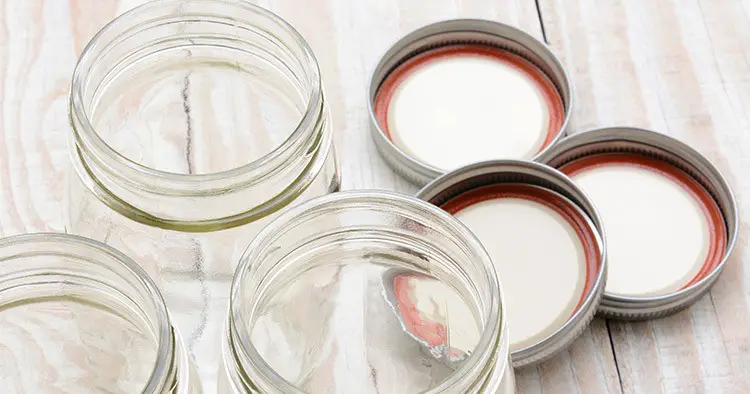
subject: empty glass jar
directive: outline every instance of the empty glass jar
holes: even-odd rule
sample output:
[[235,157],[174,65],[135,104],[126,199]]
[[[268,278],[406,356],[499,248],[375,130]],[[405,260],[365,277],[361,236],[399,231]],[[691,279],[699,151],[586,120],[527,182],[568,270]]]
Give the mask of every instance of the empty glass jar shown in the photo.
[[3,392],[24,393],[54,392],[65,393],[151,393],[198,394],[200,388],[181,339],[173,329],[163,300],[155,284],[135,262],[112,248],[98,242],[75,236],[59,234],[33,234],[0,239],[0,365],[0,386]]
[[426,202],[393,193],[360,191],[336,193],[296,206],[277,217],[253,240],[242,258],[233,283],[223,351],[219,393],[303,394],[334,393],[496,393],[505,394],[514,392],[514,377],[509,361],[509,342],[500,288],[492,261],[477,239],[458,220]]
[[271,13],[243,1],[201,0],[168,0],[151,2],[124,14],[103,28],[86,47],[75,69],[70,99],[72,168],[67,205],[67,232],[88,236],[114,246],[139,262],[160,286],[177,326],[181,329],[191,353],[200,358],[200,372],[207,382],[214,380],[219,356],[218,347],[231,277],[242,250],[269,218],[281,209],[301,201],[338,190],[339,178],[328,113],[316,58],[302,37],[290,25]]

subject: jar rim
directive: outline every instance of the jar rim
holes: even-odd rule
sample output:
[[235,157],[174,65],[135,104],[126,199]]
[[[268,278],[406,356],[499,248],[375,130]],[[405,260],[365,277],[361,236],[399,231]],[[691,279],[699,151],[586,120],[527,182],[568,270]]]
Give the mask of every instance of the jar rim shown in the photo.
[[[482,261],[478,264],[487,280],[490,294],[486,308],[487,312],[483,322],[483,329],[475,349],[463,364],[437,386],[425,392],[425,394],[440,393],[449,390],[465,380],[467,376],[476,376],[488,363],[495,362],[492,371],[499,369],[504,371],[509,363],[507,355],[498,357],[497,352],[507,340],[506,317],[501,287],[488,253],[476,237],[460,222],[442,210],[424,201],[398,193],[378,190],[352,190],[323,196],[303,203],[285,211],[266,226],[252,241],[241,258],[233,280],[230,298],[228,329],[230,344],[234,353],[239,349],[251,362],[251,366],[285,392],[303,394],[298,388],[279,375],[274,369],[267,364],[253,344],[249,330],[238,329],[237,323],[242,321],[242,311],[236,299],[245,292],[244,280],[247,276],[252,263],[264,250],[264,244],[306,212],[328,208],[335,204],[336,208],[357,207],[367,203],[376,203],[382,206],[386,204],[409,210],[415,214],[429,216],[431,220],[436,220],[459,238]],[[494,374],[488,373],[487,379],[494,379]]]
[[[110,172],[144,179],[143,183],[153,187],[157,185],[169,185],[168,190],[192,193],[203,193],[235,187],[272,172],[278,167],[277,158],[290,153],[299,142],[308,138],[324,114],[322,84],[318,63],[310,46],[298,31],[282,18],[272,12],[243,0],[228,2],[220,0],[157,0],[140,5],[118,16],[99,30],[84,48],[74,68],[69,99],[69,120],[73,130],[75,146],[94,155],[97,160],[111,168]],[[240,166],[217,172],[201,174],[183,174],[161,170],[144,165],[123,155],[104,141],[92,124],[84,104],[83,91],[85,76],[98,59],[99,51],[107,47],[106,35],[114,32],[125,31],[136,26],[142,26],[143,22],[138,20],[139,15],[162,9],[158,17],[148,20],[152,22],[175,16],[205,16],[209,13],[182,13],[175,15],[174,10],[182,11],[191,4],[203,3],[221,7],[227,11],[210,16],[229,20],[233,24],[238,23],[231,8],[237,8],[261,16],[292,37],[302,54],[301,60],[310,71],[309,79],[310,87],[304,114],[288,137],[270,152],[255,160]]]
[[[152,301],[157,325],[155,332],[157,341],[156,356],[150,376],[144,386],[143,392],[157,392],[170,384],[170,380],[175,378],[175,362],[174,358],[175,340],[166,305],[155,283],[141,266],[118,250],[95,240],[75,235],[58,233],[30,233],[0,238],[0,266],[9,259],[21,258],[41,253],[50,254],[50,246],[61,246],[77,248],[84,251],[95,252],[112,259],[125,268],[135,283],[132,283]],[[7,249],[23,245],[23,255],[19,254]],[[65,256],[69,258],[76,258],[76,252],[66,251]],[[87,263],[94,263],[92,259],[81,256]]]

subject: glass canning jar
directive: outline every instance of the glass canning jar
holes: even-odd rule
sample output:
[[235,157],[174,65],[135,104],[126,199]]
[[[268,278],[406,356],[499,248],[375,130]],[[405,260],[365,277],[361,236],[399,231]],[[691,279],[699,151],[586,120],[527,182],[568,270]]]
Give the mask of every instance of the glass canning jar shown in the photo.
[[218,385],[220,393],[393,393],[513,393],[514,377],[509,361],[509,343],[500,287],[490,257],[472,233],[453,217],[434,206],[414,198],[386,192],[352,191],[321,197],[295,207],[276,218],[252,241],[242,258],[232,286],[229,315],[222,345],[223,358]]
[[142,265],[161,287],[174,322],[183,334],[190,352],[201,360],[199,370],[206,386],[215,382],[220,340],[232,275],[242,250],[269,218],[281,209],[307,199],[339,190],[338,167],[333,149],[331,127],[317,62],[305,40],[278,16],[243,1],[201,0],[167,0],[148,3],[125,13],[103,28],[86,47],[75,68],[70,98],[71,146],[72,169],[66,206],[68,232],[87,236],[114,246]]
[[68,393],[149,393],[198,394],[200,388],[181,339],[172,326],[163,300],[155,284],[135,262],[112,248],[95,241],[71,235],[39,233],[0,239],[0,361],[0,385],[4,392],[25,393],[53,392]]

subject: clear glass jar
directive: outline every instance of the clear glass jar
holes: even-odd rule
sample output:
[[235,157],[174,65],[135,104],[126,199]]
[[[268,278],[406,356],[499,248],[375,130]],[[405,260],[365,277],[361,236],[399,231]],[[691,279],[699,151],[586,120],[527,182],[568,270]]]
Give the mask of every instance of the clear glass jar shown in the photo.
[[201,0],[168,0],[148,3],[118,17],[99,32],[86,47],[74,71],[70,101],[72,169],[67,202],[67,231],[109,243],[139,262],[160,286],[175,324],[183,334],[190,352],[202,361],[198,368],[206,385],[213,384],[219,359],[219,345],[231,278],[241,252],[267,220],[284,207],[339,189],[338,167],[333,149],[330,121],[316,61],[310,48],[297,32],[277,16],[243,1]]
[[157,393],[196,394],[202,392],[181,339],[171,325],[164,302],[155,284],[135,262],[114,249],[98,242],[72,235],[39,233],[0,239],[0,363],[0,385],[4,392],[25,393],[51,392],[72,393]]
[[255,238],[242,257],[232,288],[226,333],[222,344],[223,358],[219,389],[220,393],[395,393],[513,393],[515,383],[509,360],[509,344],[500,288],[492,261],[477,239],[456,219],[432,205],[410,197],[384,192],[352,191],[318,198],[282,213]]

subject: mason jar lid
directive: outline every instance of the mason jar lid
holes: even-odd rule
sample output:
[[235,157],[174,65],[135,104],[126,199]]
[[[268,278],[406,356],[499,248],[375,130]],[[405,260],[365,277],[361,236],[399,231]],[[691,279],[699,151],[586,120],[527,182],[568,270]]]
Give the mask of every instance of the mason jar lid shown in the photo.
[[368,102],[372,132],[379,152],[396,171],[417,184],[425,184],[445,172],[482,160],[509,159],[533,159],[564,134],[571,110],[572,86],[561,63],[546,45],[520,30],[503,24],[484,20],[461,19],[444,21],[423,27],[405,36],[387,51],[375,69],[368,88]]
[[510,341],[511,358],[514,366],[519,367],[537,363],[565,348],[584,331],[595,314],[603,292],[606,280],[605,243],[596,209],[583,192],[567,177],[555,169],[542,164],[526,161],[503,160],[475,163],[446,174],[430,183],[418,193],[418,197],[446,210],[466,225],[478,237],[492,258],[505,294]]
[[717,279],[732,252],[738,233],[738,211],[732,191],[720,172],[704,157],[684,143],[657,132],[627,127],[611,127],[584,132],[564,139],[542,155],[538,160],[561,170],[573,179],[596,205],[602,218],[608,238],[609,277],[600,311],[605,316],[624,319],[645,319],[665,316],[689,306],[710,289]]

